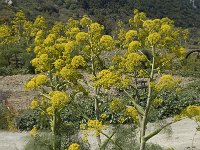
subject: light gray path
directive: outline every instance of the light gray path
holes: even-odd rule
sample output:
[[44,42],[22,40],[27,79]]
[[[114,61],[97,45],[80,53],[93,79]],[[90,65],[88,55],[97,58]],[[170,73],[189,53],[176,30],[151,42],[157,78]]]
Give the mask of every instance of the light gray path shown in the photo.
[[12,132],[0,131],[0,150],[23,150],[23,147],[26,145],[28,138],[27,139],[28,133],[26,132],[22,132],[20,133],[16,132]]
[[[197,125],[195,122],[189,119],[184,119],[184,120],[177,122],[171,125],[172,130],[172,134],[170,136],[162,132],[151,139],[150,138],[150,142],[152,142],[164,147],[169,148],[173,148],[176,150],[200,150],[200,131],[197,132],[195,136],[195,133]],[[192,140],[193,142],[193,149],[191,148],[192,146]],[[194,141],[193,139],[194,137]]]
[[[151,139],[150,140],[149,142],[155,143],[166,148],[173,148],[176,150],[200,150],[200,131],[196,133],[195,138],[194,135],[195,133],[196,123],[188,119],[186,119],[171,125],[172,129],[172,133],[171,136],[162,132]],[[28,140],[28,133],[26,132],[18,133],[14,133],[10,132],[0,131],[0,150],[23,150],[23,148],[27,142]],[[91,148],[92,150],[96,149],[96,138],[90,136],[89,139],[90,145],[91,143]],[[191,148],[192,144],[192,140],[194,136],[194,146],[195,146],[193,149]],[[106,137],[102,137],[103,140]]]

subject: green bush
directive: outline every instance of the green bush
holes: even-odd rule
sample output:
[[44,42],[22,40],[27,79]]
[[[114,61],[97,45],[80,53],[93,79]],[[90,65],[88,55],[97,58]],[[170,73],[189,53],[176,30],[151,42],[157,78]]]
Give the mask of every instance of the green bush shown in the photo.
[[15,115],[13,111],[7,107],[0,103],[0,129],[7,130],[16,130],[15,119]]
[[43,129],[47,129],[51,126],[47,123],[47,119],[49,118],[43,117],[40,116],[38,111],[34,110],[26,110],[22,112],[17,116],[16,120],[17,128],[20,130],[24,130],[28,131],[32,129],[35,124],[39,125],[38,128]]
[[194,81],[186,86],[186,87],[182,89],[178,95],[177,96],[176,92],[166,92],[161,94],[163,101],[162,105],[157,109],[159,114],[160,118],[164,118],[168,117],[173,116],[180,113],[183,109],[190,105],[199,105],[200,103],[200,80],[196,80]]
[[31,71],[31,66],[29,70],[29,68],[17,68],[10,66],[7,67],[0,67],[0,76],[13,75],[20,74],[24,74],[33,73],[32,69]]

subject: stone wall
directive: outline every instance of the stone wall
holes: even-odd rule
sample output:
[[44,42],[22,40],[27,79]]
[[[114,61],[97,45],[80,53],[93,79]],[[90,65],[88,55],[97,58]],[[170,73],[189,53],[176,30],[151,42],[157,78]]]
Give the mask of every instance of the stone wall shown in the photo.
[[28,92],[24,90],[24,85],[26,81],[27,81],[34,76],[32,75],[16,75],[12,76],[4,76],[6,77],[0,76],[0,103],[2,103],[8,105],[8,106],[13,108],[16,110],[22,110],[28,108],[29,105],[33,98],[37,96],[37,92],[35,91],[28,91]]

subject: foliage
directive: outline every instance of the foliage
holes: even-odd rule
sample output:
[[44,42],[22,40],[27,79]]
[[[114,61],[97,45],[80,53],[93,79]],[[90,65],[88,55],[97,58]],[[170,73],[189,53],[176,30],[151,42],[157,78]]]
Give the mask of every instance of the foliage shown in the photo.
[[178,95],[177,96],[177,92],[167,92],[162,94],[162,98],[163,100],[161,105],[157,108],[159,112],[159,116],[162,118],[171,117],[169,116],[178,115],[184,109],[188,106],[193,105],[199,105],[200,103],[199,101],[198,101],[200,97],[199,90],[199,83],[198,79],[190,83],[180,91],[178,91]]
[[49,129],[50,127],[51,126],[47,123],[48,119],[41,116],[39,116],[39,112],[35,110],[31,110],[29,109],[27,110],[26,110],[20,113],[16,118],[16,124],[18,129],[21,130],[29,131],[30,130],[36,125],[38,126],[38,128],[43,130],[45,129]]
[[139,9],[145,12],[151,16],[148,17],[155,18],[168,17],[171,19],[175,20],[177,26],[190,27],[192,26],[199,27],[199,5],[200,7],[199,1],[194,1],[197,8],[193,8],[193,7],[189,0],[176,0],[171,1],[167,0],[162,1],[148,0],[141,1],[137,0],[136,1],[126,0],[112,0],[108,1],[102,0],[77,0],[79,1],[71,0],[61,0],[57,1],[53,0],[49,0],[48,2],[44,1],[28,0],[25,3],[19,0],[15,0],[13,5],[9,7],[5,4],[1,2],[2,7],[0,13],[2,17],[1,17],[0,21],[3,22],[6,20],[10,20],[16,10],[22,9],[26,14],[29,14],[30,19],[33,20],[36,16],[40,14],[48,19],[49,22],[52,22],[52,18],[57,21],[63,21],[71,17],[77,17],[81,16],[85,14],[91,15],[93,17],[99,22],[105,25],[108,32],[111,28],[107,26],[115,21],[120,19],[124,21],[127,21],[133,9]]
[[191,54],[189,57],[189,58],[186,59],[185,62],[181,68],[181,69],[177,72],[183,76],[187,76],[185,77],[190,76],[191,78],[191,76],[199,78],[198,77],[200,76],[199,71],[200,73],[200,66],[199,68],[200,63],[200,59],[199,58],[200,54],[198,53],[193,53],[195,54]]
[[[15,70],[19,68],[21,69],[28,70],[30,69],[30,62],[29,62],[32,57],[32,55],[30,55],[26,52],[26,48],[32,44],[31,41],[32,24],[32,22],[28,21],[25,15],[22,11],[18,11],[9,23],[0,25],[0,33],[1,31],[0,40],[0,48],[1,48],[0,52],[0,56],[1,60],[0,63],[0,67],[13,67]],[[18,73],[16,72],[11,72],[14,73]]]
[[16,130],[15,121],[16,114],[14,114],[14,111],[8,107],[4,106],[6,105],[0,104],[0,129],[8,130],[12,131]]

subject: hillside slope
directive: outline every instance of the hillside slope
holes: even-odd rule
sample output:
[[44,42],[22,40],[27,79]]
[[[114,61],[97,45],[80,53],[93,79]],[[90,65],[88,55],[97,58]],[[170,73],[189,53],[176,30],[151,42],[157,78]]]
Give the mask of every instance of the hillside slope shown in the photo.
[[[83,14],[87,14],[91,16],[101,23],[105,25],[110,25],[112,30],[111,24],[117,20],[128,20],[132,15],[132,11],[136,8],[147,13],[150,17],[155,18],[168,17],[174,20],[177,26],[188,27],[200,27],[200,1],[188,0],[108,0],[47,0],[4,0],[0,0],[0,23],[10,20],[16,11],[20,9],[24,11],[30,19],[34,18],[38,15],[42,15],[46,17],[50,22],[53,20],[65,21],[68,17],[80,18]],[[11,1],[12,4],[8,5],[5,1]]]

